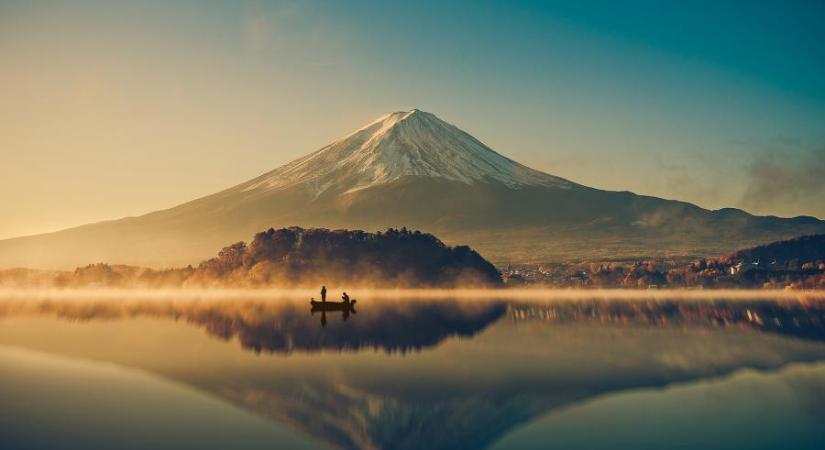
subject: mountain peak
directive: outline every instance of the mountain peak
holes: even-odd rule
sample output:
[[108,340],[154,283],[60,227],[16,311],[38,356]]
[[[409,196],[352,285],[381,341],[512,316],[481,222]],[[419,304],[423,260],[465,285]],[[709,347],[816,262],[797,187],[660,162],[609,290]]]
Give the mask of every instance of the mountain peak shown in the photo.
[[467,184],[497,182],[514,189],[529,186],[547,186],[568,188],[574,185],[566,180],[528,168],[494,151],[467,133],[432,114],[418,109],[388,113],[329,145],[238,187],[244,191],[263,190],[274,190],[303,185],[318,195],[331,189],[341,193],[349,193],[392,182],[407,176],[438,178]]
[[352,135],[377,126],[380,125],[380,129],[387,130],[405,121],[409,121],[426,120],[427,116],[430,116],[439,120],[432,114],[415,108],[407,111],[399,111],[387,113],[381,116],[372,122],[364,126],[347,136],[348,137]]

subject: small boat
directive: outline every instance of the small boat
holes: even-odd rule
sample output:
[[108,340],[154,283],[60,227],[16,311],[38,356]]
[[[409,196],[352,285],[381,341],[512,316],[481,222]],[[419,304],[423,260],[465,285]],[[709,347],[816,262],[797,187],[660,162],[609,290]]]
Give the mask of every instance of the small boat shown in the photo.
[[346,310],[351,310],[354,306],[357,301],[356,299],[352,299],[348,301],[335,302],[331,301],[324,302],[322,301],[317,301],[313,299],[310,302],[312,308],[316,310],[325,310],[329,311]]

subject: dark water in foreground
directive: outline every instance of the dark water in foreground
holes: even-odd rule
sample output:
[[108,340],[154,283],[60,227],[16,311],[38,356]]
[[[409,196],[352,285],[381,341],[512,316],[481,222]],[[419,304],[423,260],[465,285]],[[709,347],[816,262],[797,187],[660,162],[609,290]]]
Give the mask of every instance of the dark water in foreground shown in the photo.
[[724,449],[825,449],[825,300],[633,300],[473,301],[363,298],[352,311],[311,312],[307,300],[225,299],[201,300],[158,299],[36,300],[0,300],[0,448],[153,448],[161,448],[546,449]]

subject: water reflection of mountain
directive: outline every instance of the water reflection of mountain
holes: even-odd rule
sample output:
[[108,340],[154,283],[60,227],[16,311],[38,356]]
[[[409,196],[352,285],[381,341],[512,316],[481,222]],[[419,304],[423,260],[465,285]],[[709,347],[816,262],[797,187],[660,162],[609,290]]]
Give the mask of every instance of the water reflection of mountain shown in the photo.
[[514,304],[509,311],[508,316],[513,321],[541,321],[553,323],[594,323],[617,325],[680,326],[696,326],[716,328],[732,327],[819,341],[825,340],[825,299],[812,299],[804,301],[769,301],[765,300],[749,301],[736,300],[694,301],[680,300],[676,301],[648,300],[597,301]]
[[[288,358],[261,358],[169,320],[95,321],[96,326],[79,326],[62,321],[42,321],[42,329],[33,330],[29,321],[16,332],[13,325],[4,325],[0,343],[135,367],[173,379],[265,417],[292,426],[342,449],[483,449],[518,426],[553,411],[606,394],[721,376],[746,368],[773,370],[792,362],[825,361],[825,345],[813,340],[789,339],[742,322],[741,314],[763,324],[786,314],[791,323],[805,309],[812,318],[822,317],[822,303],[788,302],[756,305],[749,302],[708,302],[687,306],[665,302],[557,302],[545,304],[511,304],[509,312],[503,304],[439,302],[367,302],[346,322],[332,316],[324,329],[305,303],[289,304],[243,300],[218,302],[127,302],[59,304],[1,304],[2,314],[37,312],[69,318],[171,317],[207,328],[212,336],[237,337],[246,347],[279,352],[321,349],[380,348],[390,350],[428,348],[401,358],[370,352],[312,354]],[[470,336],[474,339],[445,340],[446,336]]]
[[736,327],[715,329],[671,326],[631,327],[595,324],[570,323],[554,325],[500,321],[474,339],[441,346],[402,361],[367,363],[360,359],[335,364],[328,373],[279,374],[277,380],[262,381],[255,370],[243,375],[248,382],[238,382],[238,378],[200,386],[234,403],[305,431],[308,435],[320,436],[337,447],[348,449],[483,449],[517,427],[545,414],[606,394],[642,388],[663,388],[671,384],[728,375],[746,367],[772,371],[790,362],[823,361],[825,348],[821,343],[781,337],[772,334],[744,332]]

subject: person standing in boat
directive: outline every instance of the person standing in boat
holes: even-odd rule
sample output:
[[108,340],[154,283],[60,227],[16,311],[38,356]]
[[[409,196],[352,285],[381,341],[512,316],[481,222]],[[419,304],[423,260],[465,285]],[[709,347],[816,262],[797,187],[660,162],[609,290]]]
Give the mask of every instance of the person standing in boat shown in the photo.
[[322,302],[325,302],[326,300],[326,296],[327,290],[325,286],[326,285],[322,286],[321,291],[320,290]]

